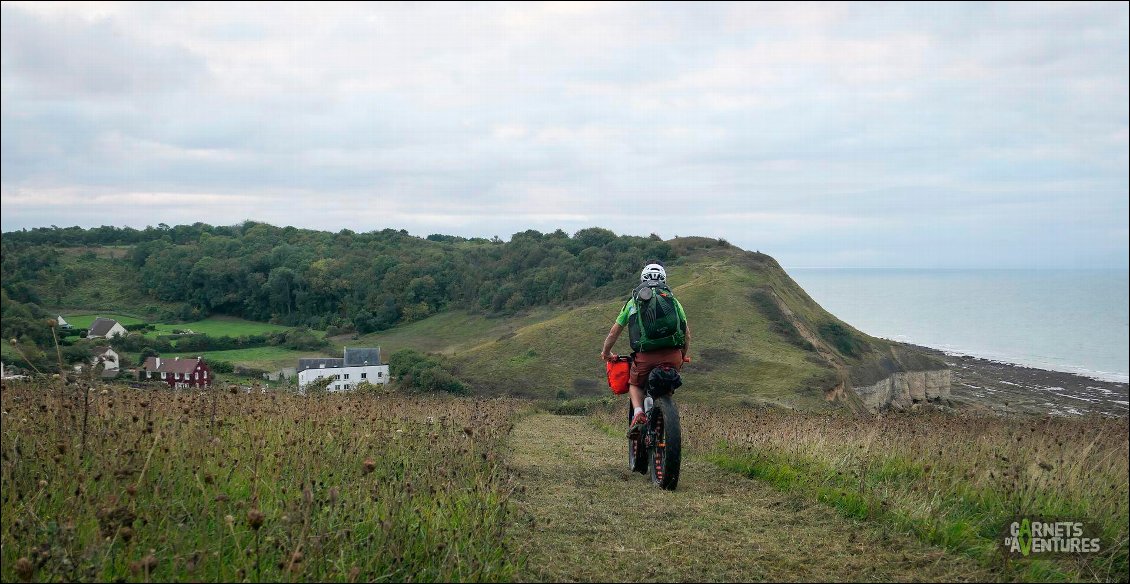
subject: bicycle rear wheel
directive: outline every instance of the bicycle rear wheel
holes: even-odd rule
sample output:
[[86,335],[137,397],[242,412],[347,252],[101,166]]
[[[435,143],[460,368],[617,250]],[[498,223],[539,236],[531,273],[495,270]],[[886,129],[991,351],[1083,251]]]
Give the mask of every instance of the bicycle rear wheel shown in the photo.
[[681,459],[681,430],[677,408],[669,394],[655,400],[655,404],[649,415],[649,425],[652,431],[648,434],[653,437],[648,447],[648,470],[652,483],[665,490],[675,490],[678,483]]

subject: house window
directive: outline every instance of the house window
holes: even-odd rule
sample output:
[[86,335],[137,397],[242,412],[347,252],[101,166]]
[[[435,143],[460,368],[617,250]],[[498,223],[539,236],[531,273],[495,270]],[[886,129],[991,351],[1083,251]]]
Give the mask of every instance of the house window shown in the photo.
[[339,374],[335,374],[334,378],[335,380],[339,380],[341,379],[341,375]]
[[344,379],[349,379],[350,375],[351,374],[346,373],[345,375],[344,373]]
[[340,384],[336,384],[338,385],[335,385],[335,390],[340,390],[341,388]]
[[206,379],[208,378],[208,373],[206,369],[204,372],[203,370],[203,378]]
[[362,372],[361,375],[361,379],[367,379],[367,372]]
[[377,375],[378,378],[382,378],[383,374],[383,372],[378,372]]
[[166,379],[167,372],[161,372],[160,375],[161,379]]

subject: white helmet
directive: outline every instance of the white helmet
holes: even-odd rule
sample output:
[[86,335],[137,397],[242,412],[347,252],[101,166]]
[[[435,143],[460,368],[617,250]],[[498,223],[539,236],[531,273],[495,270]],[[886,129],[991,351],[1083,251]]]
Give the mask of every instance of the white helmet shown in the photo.
[[666,283],[666,274],[665,270],[660,264],[652,263],[644,267],[641,273],[641,282],[651,282]]

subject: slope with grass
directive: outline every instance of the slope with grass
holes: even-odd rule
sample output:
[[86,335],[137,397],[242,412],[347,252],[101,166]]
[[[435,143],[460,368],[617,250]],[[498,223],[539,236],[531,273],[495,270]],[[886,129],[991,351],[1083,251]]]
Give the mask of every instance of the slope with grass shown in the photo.
[[127,315],[141,319],[153,320],[161,314],[168,314],[180,307],[176,304],[158,300],[148,295],[140,285],[137,267],[124,258],[127,248],[114,248],[114,253],[106,253],[103,248],[62,248],[57,272],[27,282],[41,300],[43,306],[52,307],[66,315],[68,311],[95,309]]
[[[768,404],[791,408],[824,409],[845,404],[858,412],[868,409],[851,388],[878,383],[897,372],[945,368],[943,364],[892,342],[867,336],[823,310],[768,256],[732,248],[704,238],[680,238],[680,260],[667,267],[669,281],[688,314],[692,332],[692,362],[684,370],[686,397],[725,404]],[[406,347],[448,354],[458,376],[468,381],[477,392],[543,398],[558,396],[593,397],[606,394],[603,365],[598,357],[600,346],[623,302],[624,298],[569,307],[545,308],[531,313],[496,319],[465,313],[439,315],[365,339],[394,348]],[[614,349],[621,354],[631,352],[624,333]]]

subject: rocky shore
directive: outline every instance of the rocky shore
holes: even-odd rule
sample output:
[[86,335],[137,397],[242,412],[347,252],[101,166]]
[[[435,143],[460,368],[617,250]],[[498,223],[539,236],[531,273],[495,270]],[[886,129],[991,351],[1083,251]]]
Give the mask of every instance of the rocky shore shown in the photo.
[[950,394],[948,398],[954,405],[964,408],[978,408],[1005,413],[1076,415],[1096,414],[1126,416],[1130,410],[1130,384],[1117,382],[1101,381],[1074,374],[1021,366],[968,356],[950,355],[933,348],[914,346],[919,350],[946,362],[951,372]]

